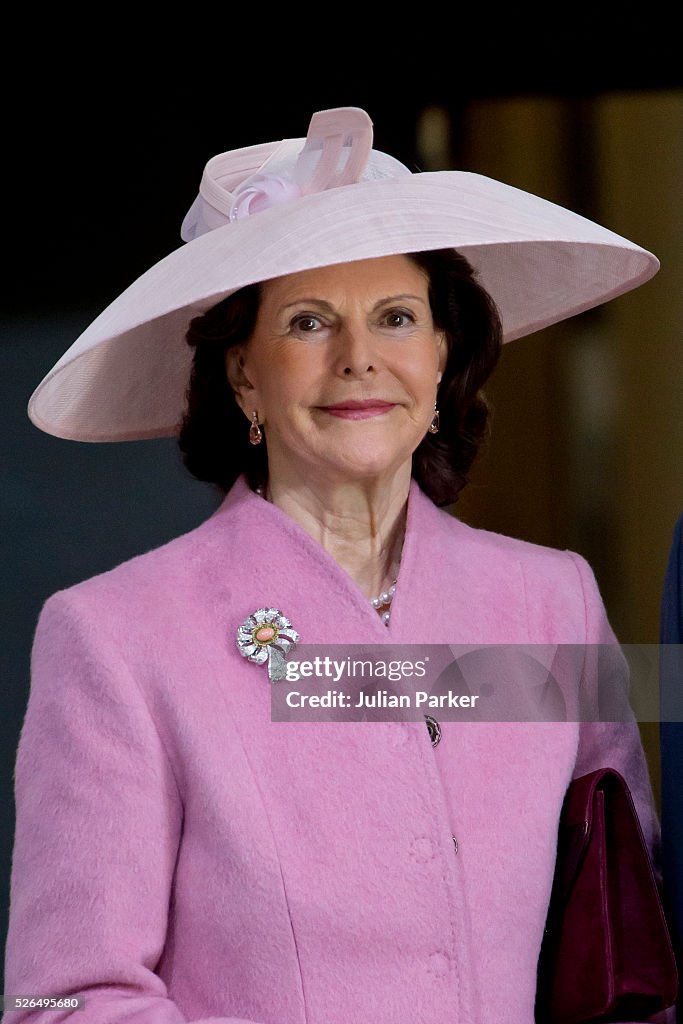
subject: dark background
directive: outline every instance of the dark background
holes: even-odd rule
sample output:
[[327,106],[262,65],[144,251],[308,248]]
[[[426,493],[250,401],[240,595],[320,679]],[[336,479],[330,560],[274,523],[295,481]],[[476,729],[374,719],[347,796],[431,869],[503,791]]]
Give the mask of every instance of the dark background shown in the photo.
[[205,160],[219,151],[304,134],[312,111],[338,105],[364,106],[375,122],[375,145],[418,170],[414,126],[419,111],[434,103],[451,113],[455,167],[458,163],[458,124],[471,101],[486,96],[550,95],[568,98],[580,112],[582,99],[605,92],[683,87],[680,14],[653,5],[572,7],[530,13],[463,10],[447,14],[421,5],[400,18],[394,10],[380,15],[384,23],[369,33],[358,15],[334,11],[314,22],[295,10],[275,12],[283,22],[281,35],[271,8],[240,8],[218,23],[210,15],[175,26],[172,40],[159,28],[142,39],[138,24],[41,22],[40,37],[28,23],[6,41],[9,61],[3,74],[5,160],[4,242],[7,253],[0,376],[2,564],[3,632],[0,666],[4,699],[0,794],[5,824],[0,841],[0,934],[5,935],[13,827],[12,766],[28,692],[30,643],[41,604],[49,594],[157,545],[195,525],[217,504],[217,494],[186,476],[171,439],[96,445],[58,440],[35,429],[24,412],[31,391],[95,315],[139,274],[180,244],[179,224],[196,194]]
[[11,307],[26,310],[58,308],[83,301],[109,301],[134,277],[179,244],[179,222],[196,194],[203,163],[216,152],[278,138],[304,136],[311,112],[330,106],[355,105],[366,108],[375,122],[375,148],[387,150],[416,170],[412,126],[419,111],[430,103],[445,106],[453,113],[456,162],[458,116],[473,98],[510,95],[551,95],[579,98],[616,90],[666,89],[683,85],[683,61],[680,43],[683,21],[677,5],[607,4],[540,6],[533,14],[516,4],[505,10],[456,8],[452,14],[425,17],[431,6],[420,5],[421,18],[398,19],[366,34],[359,16],[285,27],[280,41],[265,9],[202,25],[188,22],[186,38],[142,40],[134,30],[114,36],[104,24],[95,40],[85,35],[81,47],[43,38],[26,63],[7,76],[4,128],[11,142],[6,167],[10,175],[4,224],[13,241],[8,300]]

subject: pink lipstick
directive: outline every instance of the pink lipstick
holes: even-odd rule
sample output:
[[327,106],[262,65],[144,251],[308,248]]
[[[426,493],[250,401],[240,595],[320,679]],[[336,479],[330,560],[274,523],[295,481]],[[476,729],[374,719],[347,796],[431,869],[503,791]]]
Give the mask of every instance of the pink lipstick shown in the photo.
[[351,400],[338,403],[334,405],[319,407],[324,411],[339,418],[355,420],[367,419],[384,414],[396,406],[392,403],[377,399],[369,399],[361,401],[355,401]]

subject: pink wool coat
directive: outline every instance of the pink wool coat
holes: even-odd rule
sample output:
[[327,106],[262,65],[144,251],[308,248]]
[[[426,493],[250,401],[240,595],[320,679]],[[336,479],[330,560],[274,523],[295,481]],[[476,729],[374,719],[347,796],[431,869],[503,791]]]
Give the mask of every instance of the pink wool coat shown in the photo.
[[[437,507],[412,482],[399,584],[388,629],[351,579],[305,531],[239,480],[214,514],[194,530],[47,599],[33,641],[31,692],[16,759],[16,824],[5,984],[6,994],[81,994],[86,1002],[73,1024],[252,1024],[532,1024],[537,962],[554,868],[557,821],[570,778],[607,763],[619,768],[632,787],[646,836],[654,848],[659,830],[637,724],[442,722],[442,741],[433,748],[424,722],[272,722],[267,672],[239,656],[235,629],[258,606],[275,606],[288,615],[306,643],[600,643],[614,639],[591,571],[582,557],[470,528]],[[60,1013],[11,1011],[5,1022],[66,1020]]]

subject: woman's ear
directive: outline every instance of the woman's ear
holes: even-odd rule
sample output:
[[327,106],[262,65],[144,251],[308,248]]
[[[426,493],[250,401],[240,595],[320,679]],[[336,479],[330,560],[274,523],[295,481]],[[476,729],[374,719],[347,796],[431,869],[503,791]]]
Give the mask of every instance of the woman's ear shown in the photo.
[[[249,419],[254,398],[248,398],[248,393],[253,391],[253,386],[246,375],[244,368],[244,351],[242,346],[236,345],[227,349],[225,353],[225,367],[227,379],[238,404]],[[246,410],[249,405],[249,411]]]
[[449,352],[448,343],[445,332],[440,332],[438,344],[438,364],[439,368],[438,383],[440,382],[446,367]]

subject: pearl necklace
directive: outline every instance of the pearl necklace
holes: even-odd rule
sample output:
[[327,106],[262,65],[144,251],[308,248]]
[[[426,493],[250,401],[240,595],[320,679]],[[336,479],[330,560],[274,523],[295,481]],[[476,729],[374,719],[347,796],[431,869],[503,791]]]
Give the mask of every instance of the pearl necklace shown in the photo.
[[[395,578],[388,590],[382,592],[377,596],[369,599],[372,606],[379,614],[384,624],[388,626],[390,622],[391,604],[396,591],[397,581]],[[267,501],[269,500],[266,496],[263,487],[256,487],[254,492]]]
[[397,582],[395,579],[393,584],[379,595],[370,599],[371,605],[380,613],[382,621],[388,626],[390,621],[390,608],[397,586]]

